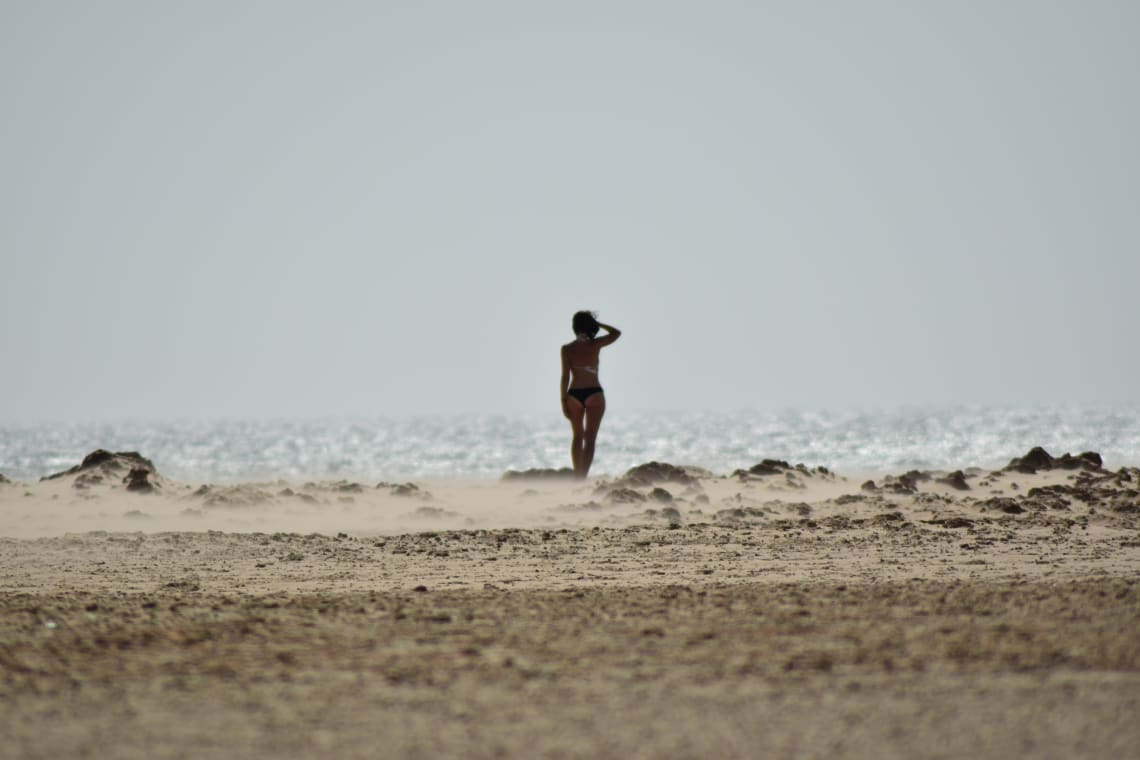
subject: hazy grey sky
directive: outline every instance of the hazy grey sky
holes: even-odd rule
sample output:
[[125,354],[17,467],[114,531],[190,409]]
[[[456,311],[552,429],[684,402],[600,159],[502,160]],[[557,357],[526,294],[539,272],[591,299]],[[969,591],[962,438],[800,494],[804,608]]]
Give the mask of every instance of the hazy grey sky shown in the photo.
[[1132,2],[410,2],[0,2],[0,357],[0,421],[123,417],[549,412],[557,416],[558,351],[574,309],[592,307],[626,334],[602,355],[611,409],[729,409],[932,403],[1137,402],[1140,241],[1140,3]]

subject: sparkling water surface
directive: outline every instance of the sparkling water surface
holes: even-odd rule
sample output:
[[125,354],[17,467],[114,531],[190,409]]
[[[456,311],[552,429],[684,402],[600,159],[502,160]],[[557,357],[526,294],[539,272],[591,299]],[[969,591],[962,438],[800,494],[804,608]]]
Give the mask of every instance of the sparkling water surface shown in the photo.
[[[498,478],[505,470],[569,466],[569,425],[560,417],[430,416],[389,419],[154,421],[0,426],[0,475],[27,481],[74,466],[93,449],[134,450],[150,458],[163,475],[190,481],[325,478],[399,479],[420,478]],[[649,460],[702,466],[726,474],[769,457],[851,473],[1000,466],[1038,444],[1054,454],[1098,450],[1109,467],[1140,464],[1140,408],[1116,409],[1061,408],[1045,409],[952,408],[846,412],[805,411],[712,413],[610,412],[602,424],[593,474],[614,474]]]

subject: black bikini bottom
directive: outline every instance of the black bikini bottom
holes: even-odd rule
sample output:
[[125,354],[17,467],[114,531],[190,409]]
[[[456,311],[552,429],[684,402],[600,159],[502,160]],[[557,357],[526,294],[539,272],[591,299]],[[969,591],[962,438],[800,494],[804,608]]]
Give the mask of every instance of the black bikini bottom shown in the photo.
[[603,389],[600,387],[586,387],[582,388],[571,388],[567,390],[567,394],[575,398],[584,405],[587,398],[596,393],[602,393]]

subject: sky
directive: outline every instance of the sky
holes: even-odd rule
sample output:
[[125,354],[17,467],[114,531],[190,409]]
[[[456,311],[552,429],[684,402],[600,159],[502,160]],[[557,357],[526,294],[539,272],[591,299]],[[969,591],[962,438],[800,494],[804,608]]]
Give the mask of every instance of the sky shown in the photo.
[[559,345],[571,339],[572,312],[591,308],[624,333],[602,356],[601,376],[611,410],[824,409],[932,404],[1115,405],[1140,403],[1140,298],[1140,4],[1131,1],[603,2],[69,2],[0,2],[0,421],[454,414],[558,415]]

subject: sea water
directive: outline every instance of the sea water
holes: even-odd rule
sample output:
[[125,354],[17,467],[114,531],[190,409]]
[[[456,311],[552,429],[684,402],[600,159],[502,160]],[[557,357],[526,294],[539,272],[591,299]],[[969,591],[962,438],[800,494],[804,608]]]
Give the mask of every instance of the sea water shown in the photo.
[[[507,471],[569,466],[569,425],[559,416],[520,417],[468,415],[395,418],[125,421],[114,423],[0,425],[0,475],[27,481],[71,467],[96,448],[137,451],[152,460],[161,474],[187,481],[334,478],[381,479],[448,478],[497,478]],[[1140,464],[1140,409],[948,407],[867,411],[610,412],[600,430],[593,474],[617,474],[632,466],[652,460],[701,466],[725,474],[770,457],[851,473],[1000,466],[1034,446],[1043,446],[1053,454],[1098,450],[1109,467]]]

